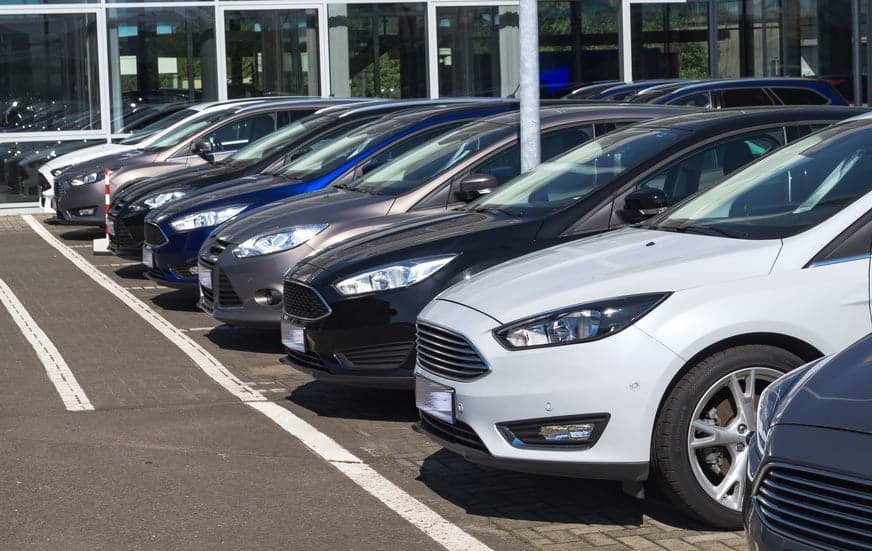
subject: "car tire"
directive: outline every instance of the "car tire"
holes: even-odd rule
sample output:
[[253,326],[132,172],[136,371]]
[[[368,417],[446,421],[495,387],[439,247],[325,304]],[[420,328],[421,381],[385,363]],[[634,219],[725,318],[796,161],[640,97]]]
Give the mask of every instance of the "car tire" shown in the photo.
[[744,439],[756,428],[756,406],[760,393],[773,379],[805,363],[799,356],[778,347],[766,345],[743,345],[717,352],[695,363],[677,382],[664,401],[657,418],[652,446],[653,472],[666,497],[687,514],[717,528],[734,530],[742,527],[741,507],[748,450]]

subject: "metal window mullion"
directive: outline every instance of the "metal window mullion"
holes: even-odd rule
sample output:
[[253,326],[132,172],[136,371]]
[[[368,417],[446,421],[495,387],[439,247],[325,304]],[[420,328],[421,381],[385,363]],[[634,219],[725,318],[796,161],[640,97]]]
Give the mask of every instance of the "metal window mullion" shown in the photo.
[[325,98],[331,96],[330,66],[331,62],[330,57],[329,42],[329,23],[326,3],[321,3],[318,8],[318,34],[320,83],[321,87],[321,96]]
[[214,12],[215,23],[216,63],[216,78],[218,83],[217,90],[219,101],[226,101],[228,97],[226,42],[225,29],[225,8],[220,5],[216,2]]
[[[109,81],[110,75],[108,70],[98,71],[98,86],[100,97],[101,123],[101,128],[106,138],[107,143],[111,141],[110,136],[114,129],[112,128],[110,83]],[[97,24],[98,34],[97,38],[98,64],[100,68],[109,68],[108,47],[108,39],[107,14],[106,9],[101,7],[97,12]]]
[[438,31],[437,6],[431,2],[427,2],[426,25],[427,30],[426,34],[427,48],[428,75],[429,95],[430,98],[438,98],[440,93],[439,90],[438,51],[437,35]]

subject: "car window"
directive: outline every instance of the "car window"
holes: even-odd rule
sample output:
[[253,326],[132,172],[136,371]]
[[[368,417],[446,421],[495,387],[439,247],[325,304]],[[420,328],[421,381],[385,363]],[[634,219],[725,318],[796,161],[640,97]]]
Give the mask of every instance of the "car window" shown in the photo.
[[264,113],[243,118],[222,126],[205,135],[201,140],[210,142],[214,152],[235,151],[253,141],[272,133],[276,130],[276,113]]
[[872,212],[868,212],[819,252],[809,264],[811,265],[858,259],[868,258],[872,249]]
[[722,97],[722,106],[725,108],[735,107],[754,106],[773,105],[774,103],[763,88],[745,88],[743,89],[726,89],[721,91]]
[[785,105],[824,105],[830,103],[829,99],[813,90],[800,88],[783,88],[779,87],[770,89]]
[[593,138],[593,127],[590,125],[559,129],[542,135],[541,140],[541,160],[548,160],[577,146],[588,141]]
[[651,222],[651,227],[673,231],[704,231],[732,237],[751,239],[782,239],[803,232],[835,214],[872,190],[872,148],[870,144],[870,130],[861,123],[853,124],[840,124],[811,135],[781,149],[730,176],[720,184],[698,195]]
[[711,108],[712,106],[711,96],[709,92],[700,93],[682,97],[672,101],[668,102],[669,105],[688,106],[707,108]]
[[639,184],[636,189],[648,189],[655,188],[664,191],[670,206],[697,192],[706,190],[724,177],[768,152],[784,144],[784,133],[782,127],[774,129],[762,130],[739,136],[730,137],[676,162]]
[[494,176],[501,185],[520,174],[520,146],[517,142],[510,147],[471,169],[470,173],[487,174]]
[[454,129],[469,121],[455,121],[455,122],[432,127],[417,133],[395,144],[388,147],[373,157],[368,164],[377,166],[389,163],[407,152],[411,151],[425,143]]

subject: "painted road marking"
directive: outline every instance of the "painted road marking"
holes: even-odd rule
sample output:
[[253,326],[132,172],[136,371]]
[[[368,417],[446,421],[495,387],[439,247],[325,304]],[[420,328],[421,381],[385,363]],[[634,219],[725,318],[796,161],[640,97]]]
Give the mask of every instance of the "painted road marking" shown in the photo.
[[94,408],[60,353],[44,332],[36,323],[5,281],[0,278],[0,300],[10,314],[12,318],[36,353],[42,364],[49,379],[57,391],[67,410],[72,411],[90,411]]
[[30,215],[23,215],[25,222],[51,246],[57,250],[90,278],[130,308],[180,349],[213,380],[249,406],[263,414],[300,441],[313,452],[331,464],[366,491],[442,546],[452,551],[490,551],[489,547],[440,515],[391,482],[331,438],[288,410],[270,401],[262,394],[230,373],[216,358],[145,303],[99,270],[82,256],[55,237]]

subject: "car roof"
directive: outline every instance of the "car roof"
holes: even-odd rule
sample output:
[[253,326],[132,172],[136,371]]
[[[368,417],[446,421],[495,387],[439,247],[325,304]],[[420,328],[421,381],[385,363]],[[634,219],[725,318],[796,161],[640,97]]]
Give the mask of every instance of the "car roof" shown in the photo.
[[[540,125],[550,125],[567,119],[578,120],[598,120],[616,118],[626,118],[630,119],[636,116],[644,118],[672,116],[698,112],[698,108],[648,104],[634,104],[599,102],[588,104],[543,105],[540,110]],[[481,120],[488,122],[509,125],[519,125],[519,112],[510,112],[489,116]]]
[[[457,98],[389,100],[377,98],[354,105],[342,105],[326,107],[316,112],[315,115],[333,115],[339,118],[358,116],[364,114],[384,112],[393,112],[404,109],[419,108],[435,108],[441,105],[446,105],[481,103],[489,103],[500,100],[497,98]],[[514,101],[506,99],[501,101]]]
[[680,129],[693,132],[700,131],[708,131],[714,127],[719,131],[730,131],[735,129],[748,128],[761,124],[773,123],[781,121],[786,122],[793,120],[813,120],[819,117],[821,121],[848,118],[857,114],[862,108],[842,106],[765,106],[763,107],[735,108],[716,110],[704,110],[689,114],[646,121],[635,125],[640,128],[661,128]]
[[265,101],[252,104],[233,105],[237,112],[245,112],[287,108],[291,109],[295,107],[309,107],[317,110],[322,108],[336,105],[341,106],[352,104],[364,103],[364,100],[352,98],[339,99],[335,98],[307,97],[290,99],[275,99],[267,98]]

